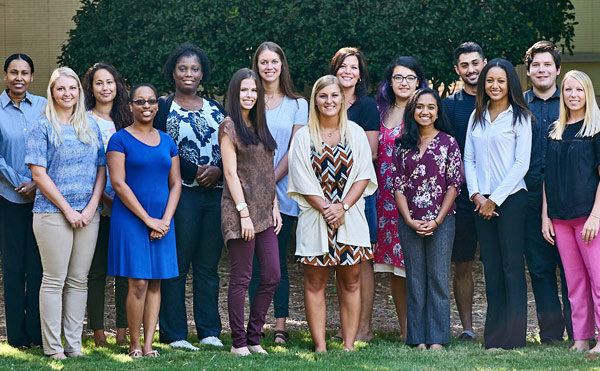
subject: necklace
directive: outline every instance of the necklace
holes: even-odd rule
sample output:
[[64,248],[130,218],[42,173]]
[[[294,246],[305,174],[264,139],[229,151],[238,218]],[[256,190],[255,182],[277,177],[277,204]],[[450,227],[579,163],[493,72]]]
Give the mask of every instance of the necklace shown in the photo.
[[395,102],[391,105],[393,105],[393,107],[398,108],[405,108],[405,106],[401,106],[397,104]]
[[337,131],[339,129],[335,128],[337,129],[334,129],[328,132],[324,131],[324,133],[326,133],[328,137],[332,137],[333,133]]

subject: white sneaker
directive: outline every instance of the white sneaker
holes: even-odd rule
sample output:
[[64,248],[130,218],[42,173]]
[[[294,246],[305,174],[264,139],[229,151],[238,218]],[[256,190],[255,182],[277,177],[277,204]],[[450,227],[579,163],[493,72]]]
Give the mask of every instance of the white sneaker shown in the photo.
[[224,345],[223,344],[219,338],[214,336],[208,336],[210,337],[206,337],[200,340],[200,344],[205,345],[209,345],[218,347],[222,347]]
[[194,351],[198,351],[199,349],[198,347],[194,346],[186,340],[177,340],[179,341],[175,341],[169,344],[172,348],[179,348],[186,349]]

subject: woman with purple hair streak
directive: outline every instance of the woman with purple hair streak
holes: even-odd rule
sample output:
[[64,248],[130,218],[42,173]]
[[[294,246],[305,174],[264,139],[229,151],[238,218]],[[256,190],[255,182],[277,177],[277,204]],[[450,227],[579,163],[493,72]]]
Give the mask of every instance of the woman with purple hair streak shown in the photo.
[[379,187],[376,200],[376,206],[378,222],[377,245],[374,257],[374,272],[381,272],[390,273],[390,282],[391,292],[395,305],[402,337],[406,338],[406,289],[404,257],[400,244],[398,229],[398,212],[392,191],[392,156],[394,152],[396,139],[401,137],[404,125],[403,120],[406,104],[417,88],[427,87],[423,69],[415,58],[408,56],[400,56],[392,61],[386,68],[377,92],[376,101],[380,115],[380,128],[378,154],[376,165],[376,170]]

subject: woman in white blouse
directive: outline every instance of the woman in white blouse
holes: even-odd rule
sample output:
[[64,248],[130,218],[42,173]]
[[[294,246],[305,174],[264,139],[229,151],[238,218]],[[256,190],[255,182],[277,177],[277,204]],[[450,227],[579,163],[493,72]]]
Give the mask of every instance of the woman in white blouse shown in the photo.
[[531,149],[531,115],[524,100],[519,80],[515,70],[511,63],[503,59],[494,59],[485,66],[479,78],[475,109],[470,119],[465,147],[464,162],[470,199],[474,202],[476,215],[475,223],[481,250],[481,258],[484,268],[488,306],[484,334],[486,349],[510,349],[525,346],[527,309],[526,296],[526,283],[523,258],[525,241],[524,228],[527,200],[527,190],[523,179],[528,169]]

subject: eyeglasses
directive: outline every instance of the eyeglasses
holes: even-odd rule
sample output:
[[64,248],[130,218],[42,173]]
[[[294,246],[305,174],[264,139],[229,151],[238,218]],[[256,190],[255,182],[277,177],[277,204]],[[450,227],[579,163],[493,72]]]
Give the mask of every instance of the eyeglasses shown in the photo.
[[158,100],[156,99],[149,99],[147,100],[140,99],[136,100],[133,100],[132,103],[138,106],[142,106],[146,104],[147,103],[150,105],[154,105],[158,103]]
[[405,81],[410,84],[417,80],[417,76],[413,75],[409,75],[405,76],[398,74],[396,74],[391,77],[393,81],[397,83],[401,83]]

